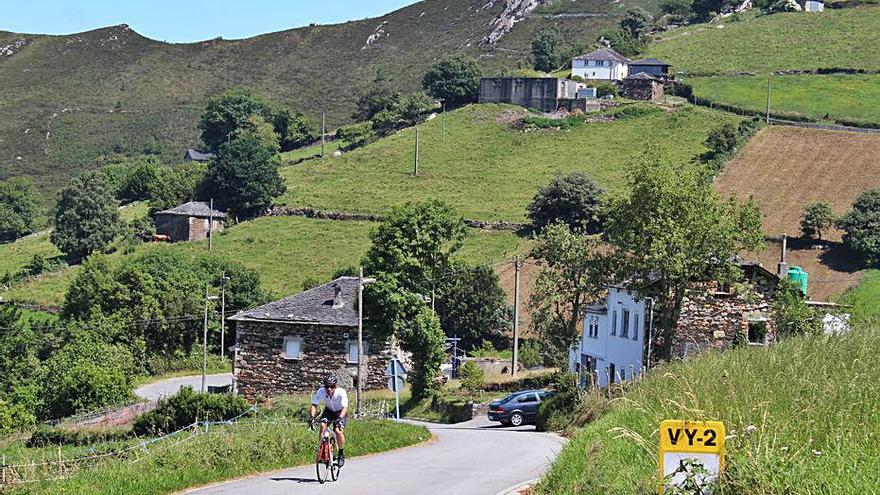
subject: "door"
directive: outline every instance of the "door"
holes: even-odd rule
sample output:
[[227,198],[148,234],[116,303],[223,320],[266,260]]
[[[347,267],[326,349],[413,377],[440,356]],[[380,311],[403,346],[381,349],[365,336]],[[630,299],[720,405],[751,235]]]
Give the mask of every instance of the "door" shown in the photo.
[[537,395],[534,393],[529,393],[521,396],[517,399],[519,408],[523,413],[527,420],[534,420],[537,416],[539,401]]

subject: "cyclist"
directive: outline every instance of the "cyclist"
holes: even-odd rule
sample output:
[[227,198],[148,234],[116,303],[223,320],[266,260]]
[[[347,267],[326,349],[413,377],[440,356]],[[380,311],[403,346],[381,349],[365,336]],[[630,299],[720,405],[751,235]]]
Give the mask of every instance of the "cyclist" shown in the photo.
[[344,464],[344,452],[345,440],[344,431],[348,409],[348,398],[345,390],[337,386],[337,377],[329,372],[324,378],[322,387],[316,391],[311,402],[309,426],[313,427],[316,416],[317,408],[320,403],[324,401],[324,410],[320,416],[321,426],[318,439],[322,438],[327,425],[332,422],[336,433],[339,450],[337,464],[341,468]]

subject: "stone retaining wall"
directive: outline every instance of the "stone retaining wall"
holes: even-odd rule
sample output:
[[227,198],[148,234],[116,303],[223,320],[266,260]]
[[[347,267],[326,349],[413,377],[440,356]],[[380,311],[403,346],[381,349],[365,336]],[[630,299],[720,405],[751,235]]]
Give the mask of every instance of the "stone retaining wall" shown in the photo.
[[[384,221],[385,217],[381,215],[362,213],[351,213],[319,210],[311,207],[302,207],[272,206],[267,213],[268,216],[300,216],[310,218],[343,221],[361,221],[380,222]],[[477,229],[488,230],[518,231],[528,229],[531,225],[518,223],[502,221],[495,222],[465,219],[464,223],[469,227]]]

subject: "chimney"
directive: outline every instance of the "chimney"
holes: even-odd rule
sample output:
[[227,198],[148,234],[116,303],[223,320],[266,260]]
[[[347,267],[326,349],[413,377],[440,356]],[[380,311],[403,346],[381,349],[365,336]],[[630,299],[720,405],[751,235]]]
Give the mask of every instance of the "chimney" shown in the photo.
[[334,298],[333,307],[336,308],[340,308],[343,306],[343,302],[341,298],[341,294],[342,290],[340,286],[335,284],[334,289]]
[[789,266],[786,261],[787,241],[787,235],[783,233],[782,237],[780,257],[777,270],[777,274],[780,279],[783,279],[787,277]]

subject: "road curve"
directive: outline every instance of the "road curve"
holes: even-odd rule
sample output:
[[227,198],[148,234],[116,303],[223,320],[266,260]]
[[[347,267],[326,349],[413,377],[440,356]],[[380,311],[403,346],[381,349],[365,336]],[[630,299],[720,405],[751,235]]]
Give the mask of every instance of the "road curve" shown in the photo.
[[315,465],[289,469],[182,492],[188,495],[240,495],[249,494],[272,495],[302,495],[335,493],[349,495],[410,495],[420,493],[435,495],[494,495],[509,488],[540,476],[563,446],[563,441],[559,436],[535,432],[533,426],[514,428],[503,428],[482,418],[454,425],[439,425],[420,423],[429,428],[436,437],[436,441],[420,446],[401,449],[386,453],[348,459],[337,482],[321,485],[315,480]]
[[[182,387],[187,385],[193,387],[197,392],[201,387],[201,375],[194,375],[181,377],[165,379],[150,383],[137,388],[134,393],[137,397],[153,402],[167,396],[174,395]],[[206,375],[206,386],[220,386],[232,384],[232,373],[221,373],[223,374]]]

